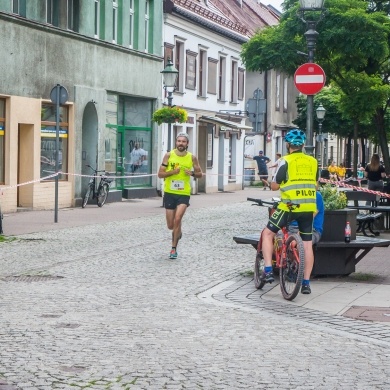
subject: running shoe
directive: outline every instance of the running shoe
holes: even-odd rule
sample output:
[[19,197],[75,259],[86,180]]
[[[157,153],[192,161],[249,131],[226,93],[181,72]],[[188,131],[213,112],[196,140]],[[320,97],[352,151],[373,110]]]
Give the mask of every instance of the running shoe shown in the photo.
[[274,280],[273,273],[271,272],[266,273],[264,272],[262,277],[265,281],[266,283],[270,283],[274,282]]
[[178,253],[177,255],[177,251],[173,250],[171,250],[169,257],[171,259],[177,259]]
[[311,294],[311,290],[310,285],[302,285],[301,292],[303,294]]

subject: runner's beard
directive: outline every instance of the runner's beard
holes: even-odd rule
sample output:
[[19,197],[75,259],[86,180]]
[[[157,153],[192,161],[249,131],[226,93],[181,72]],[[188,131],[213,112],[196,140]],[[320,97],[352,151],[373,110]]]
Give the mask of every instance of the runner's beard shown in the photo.
[[177,145],[177,149],[181,152],[185,151],[186,149],[186,147],[182,145],[179,145],[178,147]]

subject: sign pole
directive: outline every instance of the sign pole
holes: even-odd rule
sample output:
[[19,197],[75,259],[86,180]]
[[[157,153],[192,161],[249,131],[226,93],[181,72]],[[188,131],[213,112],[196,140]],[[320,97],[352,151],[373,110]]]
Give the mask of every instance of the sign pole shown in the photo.
[[58,194],[59,176],[58,171],[59,173],[59,133],[60,111],[60,87],[61,87],[58,83],[55,88],[56,88],[56,140],[55,144],[56,148],[55,147],[56,152],[55,165],[55,174],[56,172],[55,181],[55,207],[54,222],[57,223],[58,221]]
[[58,84],[51,90],[50,96],[52,103],[56,105],[56,131],[55,154],[55,174],[56,172],[55,181],[55,202],[54,211],[55,209],[54,218],[54,222],[57,223],[58,221],[58,197],[59,175],[59,143],[60,121],[60,105],[64,104],[68,99],[68,93],[65,87]]

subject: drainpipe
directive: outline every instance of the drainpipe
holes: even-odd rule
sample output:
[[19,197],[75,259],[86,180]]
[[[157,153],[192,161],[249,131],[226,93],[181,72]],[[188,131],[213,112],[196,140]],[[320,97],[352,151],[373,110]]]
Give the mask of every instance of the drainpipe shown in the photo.
[[[264,116],[264,130],[265,128],[264,137],[264,156],[267,156],[267,150],[266,152],[267,146],[266,148],[267,143],[268,123],[267,119],[268,115],[268,105],[266,102],[266,112]],[[268,71],[265,71],[264,78],[264,98],[266,101],[267,103],[268,91]]]

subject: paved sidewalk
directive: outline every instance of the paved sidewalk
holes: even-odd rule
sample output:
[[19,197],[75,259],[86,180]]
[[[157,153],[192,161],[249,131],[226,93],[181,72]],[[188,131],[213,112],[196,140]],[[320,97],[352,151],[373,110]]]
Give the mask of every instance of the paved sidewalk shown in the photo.
[[[389,285],[354,281],[347,278],[313,280],[311,296],[299,294],[294,302],[281,301],[277,282],[261,291],[255,289],[251,275],[255,251],[249,245],[237,245],[232,238],[236,233],[249,234],[263,227],[267,220],[267,209],[251,206],[246,197],[269,197],[271,192],[252,189],[241,192],[198,195],[193,197],[183,225],[183,237],[178,246],[179,258],[173,261],[168,259],[171,236],[165,225],[165,213],[161,206],[161,198],[140,200],[107,205],[100,209],[95,206],[60,211],[58,224],[54,224],[52,211],[18,213],[4,217],[6,234],[16,238],[0,244],[0,390],[145,389],[263,389],[356,390],[390,389],[388,350],[390,346],[390,327],[381,319],[374,322],[351,319],[341,315],[343,310],[365,299],[372,306],[381,304],[380,295],[389,296]],[[388,260],[371,257],[369,263]],[[381,293],[372,297],[377,287]]]

